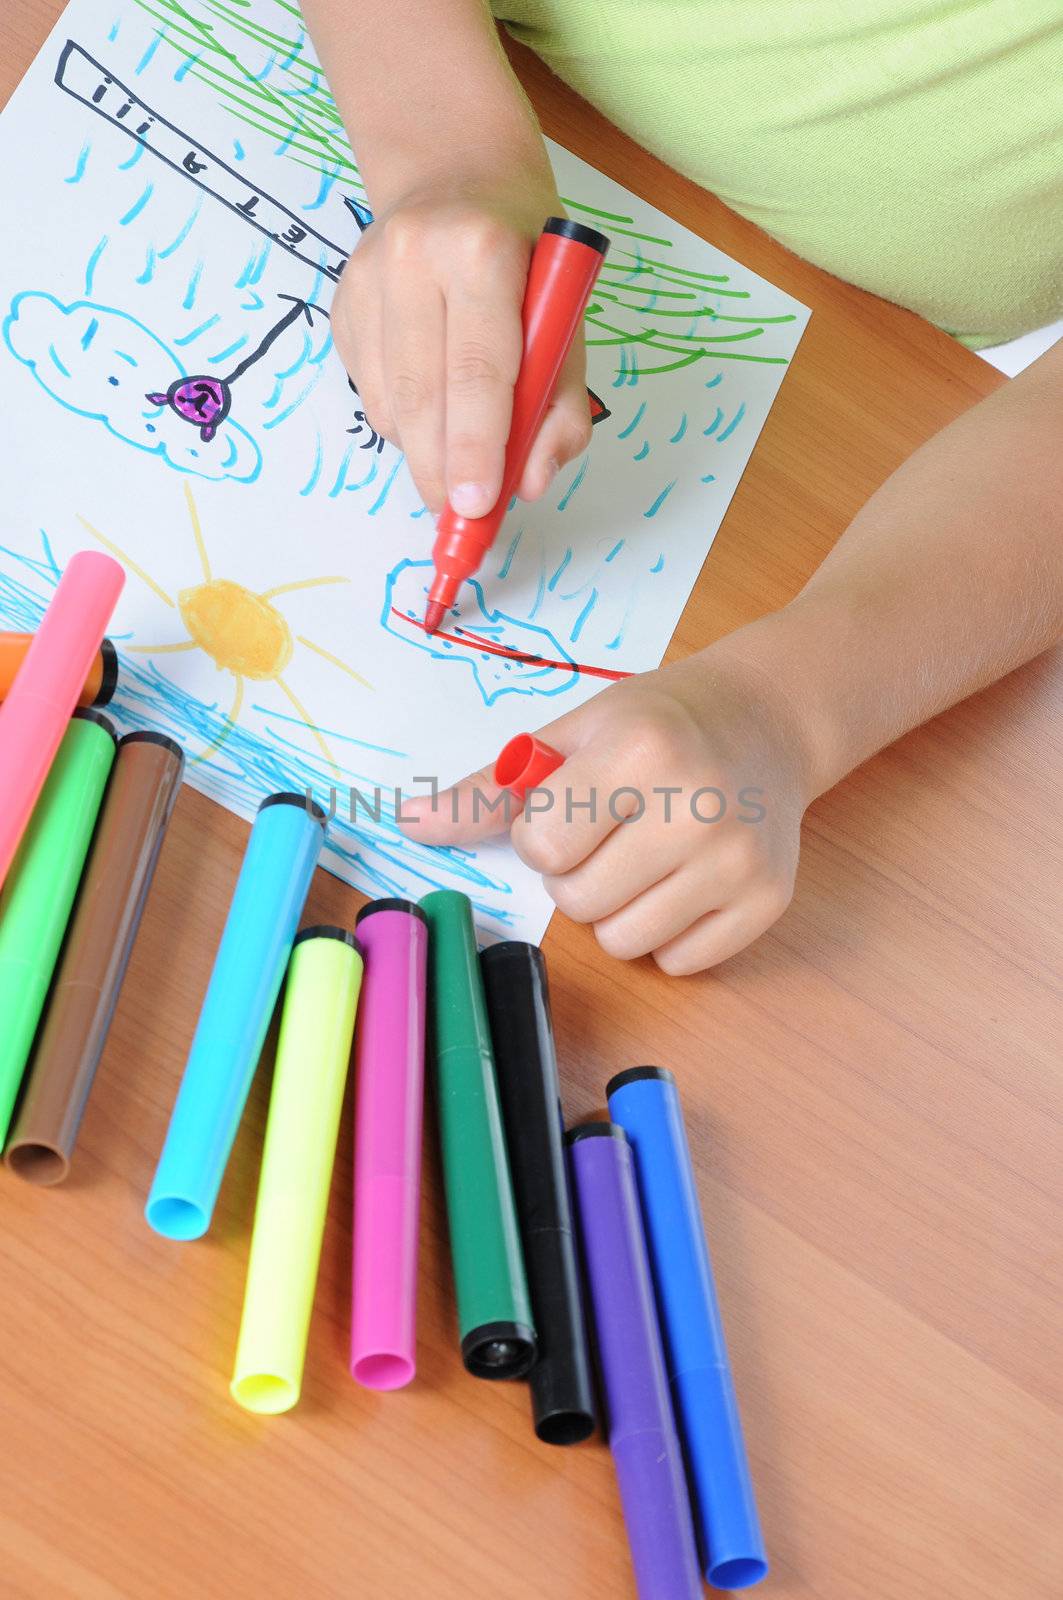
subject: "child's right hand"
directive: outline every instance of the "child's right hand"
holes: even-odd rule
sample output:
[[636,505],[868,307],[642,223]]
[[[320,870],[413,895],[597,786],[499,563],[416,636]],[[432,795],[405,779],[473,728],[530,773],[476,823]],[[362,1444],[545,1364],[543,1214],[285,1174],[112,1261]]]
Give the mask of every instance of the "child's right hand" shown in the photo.
[[[462,516],[483,516],[497,501],[511,416],[512,393],[522,354],[521,310],[531,250],[547,217],[562,212],[551,180],[522,178],[453,180],[445,187],[411,194],[385,209],[367,230],[342,275],[333,304],[332,325],[337,348],[373,427],[403,450],[418,489],[431,513],[438,515],[447,499]],[[585,384],[585,356],[581,338],[571,351],[519,486],[520,497],[533,500],[544,493],[560,466],[586,449],[592,433]]]

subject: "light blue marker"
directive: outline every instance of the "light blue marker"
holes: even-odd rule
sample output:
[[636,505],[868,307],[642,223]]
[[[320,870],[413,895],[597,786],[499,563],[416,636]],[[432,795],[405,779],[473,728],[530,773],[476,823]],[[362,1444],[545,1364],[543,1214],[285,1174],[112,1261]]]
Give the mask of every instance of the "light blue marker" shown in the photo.
[[689,1476],[704,1571],[710,1585],[729,1590],[748,1588],[766,1576],[768,1567],[743,1439],[737,1403],[677,1089],[672,1073],[657,1067],[637,1067],[620,1073],[606,1086],[610,1117],[624,1130],[633,1149],[641,1203],[673,1400]]
[[325,813],[301,794],[277,793],[262,802],[254,822],[145,1213],[149,1226],[165,1237],[182,1240],[196,1239],[206,1233],[288,962],[301,913],[325,837]]

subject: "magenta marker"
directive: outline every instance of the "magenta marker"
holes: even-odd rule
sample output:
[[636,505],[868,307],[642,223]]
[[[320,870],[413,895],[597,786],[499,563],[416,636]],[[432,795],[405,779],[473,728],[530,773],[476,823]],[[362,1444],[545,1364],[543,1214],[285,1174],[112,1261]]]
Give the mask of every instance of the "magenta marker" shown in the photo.
[[379,1390],[399,1389],[414,1377],[417,1267],[426,998],[427,918],[419,906],[403,899],[383,899],[368,904],[355,922],[366,961],[356,1035],[356,1103],[355,1116],[351,1374],[363,1386]]
[[101,645],[124,582],[122,565],[103,553],[82,550],[71,557],[0,710],[0,884],[6,875]]

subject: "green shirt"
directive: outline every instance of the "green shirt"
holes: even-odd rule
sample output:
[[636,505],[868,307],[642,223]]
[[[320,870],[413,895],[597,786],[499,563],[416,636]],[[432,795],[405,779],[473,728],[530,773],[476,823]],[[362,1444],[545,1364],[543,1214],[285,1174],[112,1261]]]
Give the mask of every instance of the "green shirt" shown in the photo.
[[494,0],[494,12],[564,80],[633,138],[800,254],[835,274],[915,311],[975,348],[1006,340],[1063,317],[1063,0]]

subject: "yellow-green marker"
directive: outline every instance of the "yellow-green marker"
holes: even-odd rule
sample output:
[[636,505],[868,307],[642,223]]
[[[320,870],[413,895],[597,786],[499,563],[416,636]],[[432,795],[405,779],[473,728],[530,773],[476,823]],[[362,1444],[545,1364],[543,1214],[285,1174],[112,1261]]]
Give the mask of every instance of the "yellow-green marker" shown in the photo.
[[275,1415],[293,1407],[299,1398],[338,1131],[363,968],[362,956],[352,933],[336,927],[312,927],[297,935],[288,969],[251,1246],[242,1320],[230,1390],[234,1399],[248,1411]]
[[108,718],[88,707],[75,713],[61,743],[0,896],[0,1149],[6,1139],[13,1108],[42,1013],[115,754],[115,733]]

